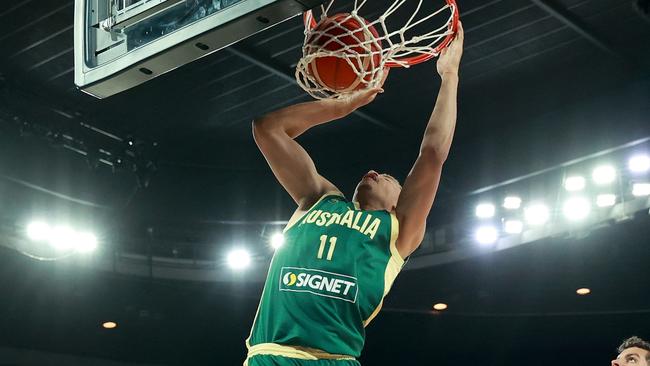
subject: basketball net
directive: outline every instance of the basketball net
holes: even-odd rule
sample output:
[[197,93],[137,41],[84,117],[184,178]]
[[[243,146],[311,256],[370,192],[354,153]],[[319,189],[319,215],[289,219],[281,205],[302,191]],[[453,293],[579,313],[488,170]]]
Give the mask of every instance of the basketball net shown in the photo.
[[[386,73],[385,69],[391,67],[407,67],[433,59],[451,42],[457,28],[459,15],[455,0],[446,0],[447,4],[433,13],[421,15],[421,11],[423,0],[418,0],[415,10],[408,20],[401,28],[392,30],[385,23],[403,4],[408,2],[412,4],[417,0],[397,0],[373,22],[359,16],[359,12],[369,0],[355,0],[353,9],[350,13],[327,16],[335,0],[331,0],[328,4],[321,6],[321,20],[317,23],[311,10],[304,14],[305,36],[303,47],[303,56],[297,64],[295,76],[298,83],[303,89],[316,99],[341,98],[356,90],[371,88],[380,85]],[[358,76],[357,81],[344,90],[334,90],[324,85],[310,66],[313,61],[323,57],[336,57],[345,61]],[[447,20],[444,24],[426,33],[406,38],[407,32],[440,14],[449,12]],[[354,21],[360,28],[352,30],[342,25]],[[323,44],[316,44],[318,39],[327,39]],[[331,42],[337,43],[333,52]],[[345,37],[345,43],[340,40]]]

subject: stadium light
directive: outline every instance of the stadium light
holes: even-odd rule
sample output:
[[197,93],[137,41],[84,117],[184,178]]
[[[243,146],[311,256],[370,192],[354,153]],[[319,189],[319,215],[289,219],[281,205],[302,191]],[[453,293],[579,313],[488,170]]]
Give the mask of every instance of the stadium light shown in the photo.
[[510,210],[519,209],[523,200],[519,197],[515,196],[507,196],[509,197],[505,197],[503,205],[504,208]]
[[576,290],[576,293],[581,296],[583,296],[587,295],[591,293],[591,290],[588,288],[580,288]]
[[628,167],[631,172],[636,173],[644,173],[650,171],[650,156],[644,154],[640,154],[631,157],[628,162]]
[[239,270],[247,268],[250,264],[251,260],[249,252],[243,249],[234,249],[227,255],[227,260],[229,267],[235,270]]
[[509,234],[518,234],[522,232],[523,230],[523,222],[520,220],[506,220],[504,224],[504,231]]
[[591,209],[591,205],[587,199],[580,197],[573,197],[566,201],[563,207],[563,211],[566,218],[573,221],[581,220],[587,217]]
[[548,220],[550,215],[548,207],[541,203],[537,203],[529,206],[525,209],[525,217],[528,224],[533,225],[541,225],[545,224]]
[[280,248],[284,243],[284,239],[285,241],[283,234],[278,232],[278,233],[273,234],[270,241],[272,248],[276,249],[276,250]]
[[600,185],[604,185],[609,184],[615,181],[616,177],[616,171],[613,166],[607,165],[603,165],[595,168],[592,174],[592,178],[596,184]]
[[637,197],[646,196],[650,195],[650,183],[634,183],[633,185],[632,194]]
[[74,249],[77,241],[77,234],[70,228],[66,226],[56,226],[51,232],[49,238],[49,244],[54,248],[58,250],[63,251]]
[[586,184],[584,177],[580,176],[570,176],[565,179],[564,186],[567,191],[575,192],[576,191],[580,191],[584,189]]
[[444,303],[436,303],[433,307],[434,310],[439,311],[443,311],[447,309],[448,307],[448,305]]
[[45,241],[50,237],[52,229],[48,224],[40,221],[32,221],[27,227],[27,234],[28,238],[34,241]]
[[476,208],[475,212],[477,217],[485,219],[486,218],[492,218],[495,214],[496,209],[494,205],[490,203],[481,203],[476,206]]
[[87,232],[77,234],[73,245],[75,249],[79,252],[84,253],[88,253],[96,250],[97,246],[97,239],[94,234]]
[[597,196],[596,201],[596,205],[601,208],[614,206],[616,203],[616,195],[614,194],[601,194]]
[[117,328],[117,323],[112,321],[107,321],[102,324],[102,327],[106,329],[113,329]]
[[475,239],[479,244],[486,245],[495,243],[498,239],[498,230],[493,226],[481,226],[476,230],[475,235]]

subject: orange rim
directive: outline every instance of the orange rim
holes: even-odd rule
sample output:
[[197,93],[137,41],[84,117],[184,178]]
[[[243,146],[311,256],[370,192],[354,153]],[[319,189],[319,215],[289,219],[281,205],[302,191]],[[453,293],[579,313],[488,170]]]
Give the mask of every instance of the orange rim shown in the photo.
[[[433,58],[449,45],[454,38],[458,28],[459,16],[458,8],[455,0],[446,0],[447,4],[455,9],[452,21],[448,24],[448,29],[452,30],[452,33],[446,36],[443,40],[434,50],[434,54],[425,54],[399,59],[400,63],[393,61],[386,63],[386,67],[396,68],[397,67],[403,67],[404,63],[408,65],[414,65],[425,62]],[[318,24],[313,15],[313,11],[309,10],[303,14],[303,20],[306,27],[311,30],[315,28]]]

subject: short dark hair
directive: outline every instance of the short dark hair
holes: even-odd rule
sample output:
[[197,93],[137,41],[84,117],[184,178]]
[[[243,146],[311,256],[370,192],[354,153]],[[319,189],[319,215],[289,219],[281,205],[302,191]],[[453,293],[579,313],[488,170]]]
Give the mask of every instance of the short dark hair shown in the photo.
[[648,351],[646,355],[646,360],[650,362],[650,343],[636,336],[632,336],[632,337],[625,339],[622,344],[618,348],[618,354],[622,353],[626,349],[634,347],[642,349]]

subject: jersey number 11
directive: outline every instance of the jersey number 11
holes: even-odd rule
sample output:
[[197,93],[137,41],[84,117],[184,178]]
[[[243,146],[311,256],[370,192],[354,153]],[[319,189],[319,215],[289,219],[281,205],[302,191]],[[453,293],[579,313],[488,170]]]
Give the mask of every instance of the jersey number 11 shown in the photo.
[[[338,237],[330,237],[329,240],[329,248],[327,254],[326,260],[331,261],[336,246],[337,238]],[[320,246],[318,252],[317,258],[319,259],[323,259],[323,256],[328,237],[326,236],[328,235],[321,235],[320,240]]]

